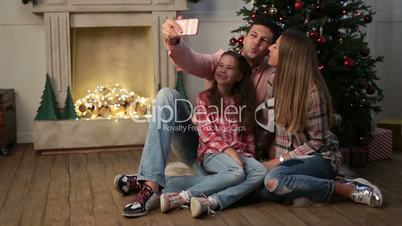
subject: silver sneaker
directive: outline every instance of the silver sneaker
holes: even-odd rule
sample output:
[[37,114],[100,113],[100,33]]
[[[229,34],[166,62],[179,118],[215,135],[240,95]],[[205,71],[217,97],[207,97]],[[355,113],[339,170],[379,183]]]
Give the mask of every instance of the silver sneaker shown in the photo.
[[372,184],[368,181],[362,178],[356,178],[346,183],[352,183],[355,187],[355,191],[352,194],[352,195],[351,199],[356,203],[365,204],[369,206],[379,208],[382,206],[383,202],[383,197],[381,192],[378,187]]

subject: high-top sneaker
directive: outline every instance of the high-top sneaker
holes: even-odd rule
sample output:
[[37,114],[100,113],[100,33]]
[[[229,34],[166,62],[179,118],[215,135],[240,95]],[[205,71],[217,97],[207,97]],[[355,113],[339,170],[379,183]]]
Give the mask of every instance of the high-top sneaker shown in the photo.
[[149,211],[158,207],[159,207],[159,194],[157,194],[153,191],[151,187],[145,184],[142,184],[141,189],[136,197],[129,203],[124,207],[123,211],[123,215],[127,217],[136,217],[144,215],[149,212]]
[[123,194],[124,195],[128,195],[132,193],[138,193],[141,187],[137,180],[137,174],[119,174],[115,176],[114,182],[115,188],[118,192]]

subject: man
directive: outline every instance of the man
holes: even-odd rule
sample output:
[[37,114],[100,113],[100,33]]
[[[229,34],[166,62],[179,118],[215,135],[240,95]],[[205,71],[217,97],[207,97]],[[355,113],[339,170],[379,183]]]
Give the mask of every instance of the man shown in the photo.
[[[117,190],[124,194],[139,192],[138,196],[125,206],[123,210],[123,215],[129,217],[137,217],[145,214],[152,209],[158,207],[160,190],[165,186],[165,177],[164,173],[170,145],[177,156],[187,165],[197,168],[198,164],[196,159],[198,143],[198,136],[196,130],[173,131],[166,128],[173,128],[178,125],[184,125],[180,128],[188,128],[192,121],[183,119],[190,119],[185,103],[177,100],[181,98],[175,89],[163,88],[157,93],[152,119],[149,125],[147,136],[138,171],[138,175],[116,175],[115,184]],[[252,75],[257,95],[257,104],[263,103],[267,96],[268,87],[275,69],[268,66],[266,57],[268,52],[268,47],[274,43],[279,36],[280,30],[274,22],[267,18],[259,18],[251,24],[248,32],[244,38],[242,54],[254,69]],[[162,27],[163,36],[169,55],[178,67],[188,73],[206,79],[206,89],[212,84],[209,80],[213,79],[213,73],[223,49],[212,55],[197,53],[190,49],[180,37],[181,29],[175,21],[167,19]],[[181,121],[186,121],[179,123],[173,120],[166,120],[172,118],[173,113]],[[229,152],[230,157],[236,157]]]

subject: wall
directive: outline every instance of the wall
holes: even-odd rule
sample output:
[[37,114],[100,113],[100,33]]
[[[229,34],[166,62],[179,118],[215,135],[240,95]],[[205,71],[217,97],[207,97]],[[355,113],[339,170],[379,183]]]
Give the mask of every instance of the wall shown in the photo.
[[[0,88],[12,88],[16,89],[17,113],[17,135],[19,143],[32,141],[32,121],[35,116],[44,84],[44,76],[46,72],[45,51],[45,36],[42,18],[31,13],[30,7],[22,4],[20,0],[0,0]],[[399,55],[402,51],[402,14],[402,4],[400,0],[366,0],[377,13],[374,17],[374,21],[368,27],[368,38],[374,55],[380,55],[385,56],[385,61],[378,65],[378,73],[381,79],[379,83],[384,90],[385,98],[382,104],[383,111],[378,117],[385,118],[397,118],[402,119],[402,105],[398,100],[402,93],[402,78],[400,74],[402,67]],[[212,53],[220,48],[227,49],[229,40],[233,35],[229,32],[244,23],[235,13],[245,3],[241,0],[202,0],[196,4],[189,3],[189,11],[182,13],[187,17],[196,17],[200,19],[200,30],[197,36],[188,37],[187,41],[194,50],[206,53]],[[190,76],[185,78],[186,89],[193,102],[197,94],[203,87],[203,82],[199,79]]]
[[33,122],[44,84],[44,76],[46,72],[45,53],[45,36],[42,18],[31,13],[29,6],[23,5],[20,0],[0,0],[0,88],[14,88],[16,92],[17,124],[17,142],[32,142],[33,138],[32,134]]

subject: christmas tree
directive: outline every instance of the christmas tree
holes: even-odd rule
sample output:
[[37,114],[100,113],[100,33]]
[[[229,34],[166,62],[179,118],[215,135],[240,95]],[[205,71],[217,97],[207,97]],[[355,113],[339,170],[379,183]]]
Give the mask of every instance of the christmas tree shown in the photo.
[[78,117],[75,110],[75,106],[71,95],[70,87],[68,85],[67,90],[67,94],[64,107],[63,112],[62,118],[65,119],[77,119]]
[[[266,16],[271,18],[285,30],[289,29],[298,30],[304,33],[316,43],[317,54],[320,63],[319,68],[326,81],[331,93],[336,117],[337,125],[334,130],[343,145],[351,145],[364,146],[368,144],[371,132],[371,123],[373,115],[381,110],[378,105],[383,97],[382,91],[375,83],[377,79],[375,64],[382,61],[382,57],[372,57],[365,38],[365,33],[360,29],[372,21],[373,11],[361,0],[257,0],[253,1],[245,0],[245,5],[238,13],[248,23],[233,31],[235,33],[246,32],[249,24],[258,17]],[[230,45],[237,50],[242,48],[243,36],[230,38]]]
[[35,120],[58,120],[60,117],[60,113],[57,107],[57,103],[55,98],[51,84],[49,75],[47,73],[46,76],[45,87],[41,98],[41,102],[39,107],[37,111],[37,116],[36,114]]

